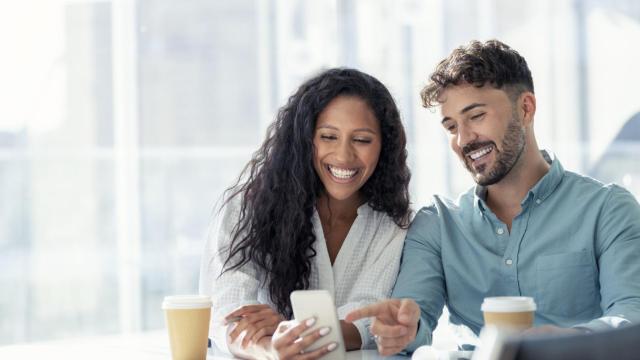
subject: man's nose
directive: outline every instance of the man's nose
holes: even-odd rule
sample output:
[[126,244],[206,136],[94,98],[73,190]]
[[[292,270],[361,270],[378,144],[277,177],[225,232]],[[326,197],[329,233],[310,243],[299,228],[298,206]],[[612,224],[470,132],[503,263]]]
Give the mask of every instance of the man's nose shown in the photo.
[[458,128],[457,139],[457,143],[458,147],[462,149],[465,146],[475,141],[477,137],[477,136],[473,131],[472,129],[465,125],[459,125]]

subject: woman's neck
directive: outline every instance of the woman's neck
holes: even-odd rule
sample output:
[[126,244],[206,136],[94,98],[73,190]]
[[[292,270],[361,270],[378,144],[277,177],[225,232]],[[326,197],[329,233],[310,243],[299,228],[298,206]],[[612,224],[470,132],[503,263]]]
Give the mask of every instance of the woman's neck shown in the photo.
[[330,226],[336,223],[353,222],[357,215],[357,211],[363,202],[360,198],[360,196],[354,196],[345,200],[340,200],[332,199],[324,193],[318,198],[317,205],[317,210],[322,222]]

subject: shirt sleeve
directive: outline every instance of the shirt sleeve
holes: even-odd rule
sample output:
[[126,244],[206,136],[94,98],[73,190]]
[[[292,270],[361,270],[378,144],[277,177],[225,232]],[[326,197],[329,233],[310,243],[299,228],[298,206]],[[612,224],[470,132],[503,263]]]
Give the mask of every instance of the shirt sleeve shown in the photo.
[[[239,306],[258,303],[258,292],[260,283],[255,270],[251,264],[247,264],[238,269],[222,273],[223,267],[229,253],[229,247],[231,242],[233,231],[239,217],[240,203],[235,198],[225,206],[218,226],[212,226],[206,241],[205,249],[200,268],[200,294],[211,296],[213,305],[212,309],[209,336],[218,348],[226,353],[230,353],[226,341],[227,326],[224,325],[224,316]],[[213,234],[216,227],[218,228],[217,234]]]
[[415,351],[419,346],[432,344],[432,333],[442,312],[446,295],[440,243],[440,229],[438,219],[438,213],[436,205],[422,208],[414,220],[407,234],[402,255],[399,274],[392,294],[392,298],[409,298],[415,300],[421,309],[421,316],[418,327],[416,338],[405,350],[411,352]]
[[[351,294],[346,303],[337,309],[338,316],[341,320],[351,311],[389,297],[398,273],[401,254],[406,232],[388,219],[385,235],[371,240],[377,242],[376,250],[360,273]],[[362,343],[361,349],[376,348],[375,343],[369,330],[371,319],[365,318],[353,322],[359,332]]]
[[640,266],[640,213],[640,206],[634,196],[626,190],[616,185],[611,185],[610,193],[601,210],[597,225],[596,243],[598,254],[599,281],[603,316],[586,323],[575,325],[579,328],[585,328],[592,331],[614,328],[627,324],[640,322]]

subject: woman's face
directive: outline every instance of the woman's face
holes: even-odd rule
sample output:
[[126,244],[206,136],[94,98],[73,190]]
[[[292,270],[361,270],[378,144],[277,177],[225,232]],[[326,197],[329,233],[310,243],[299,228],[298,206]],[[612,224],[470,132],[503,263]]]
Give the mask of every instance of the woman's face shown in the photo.
[[314,133],[314,167],[330,199],[343,201],[348,200],[359,201],[359,189],[363,186],[373,173],[377,165],[381,149],[381,137],[379,124],[374,114],[365,101],[355,96],[338,96],[331,101],[319,115],[317,121]]

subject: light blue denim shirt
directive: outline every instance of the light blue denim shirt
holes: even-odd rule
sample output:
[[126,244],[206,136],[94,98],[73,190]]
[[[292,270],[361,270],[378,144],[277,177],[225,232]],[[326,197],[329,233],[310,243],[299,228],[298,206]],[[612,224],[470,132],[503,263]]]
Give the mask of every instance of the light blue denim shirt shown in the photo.
[[477,335],[484,323],[480,307],[485,296],[532,296],[538,305],[534,325],[552,324],[563,327],[580,327],[597,330],[640,321],[640,206],[632,194],[617,185],[604,185],[593,179],[564,170],[559,161],[542,152],[552,168],[528,193],[521,203],[522,211],[513,219],[511,233],[485,203],[486,189],[478,186],[461,195],[456,202],[438,196],[434,197],[433,203],[418,212],[408,232],[404,247],[400,271],[392,296],[396,298],[413,298],[422,309],[417,338],[406,350],[413,351],[419,346],[431,343],[432,334],[446,302],[452,324],[467,326]]

